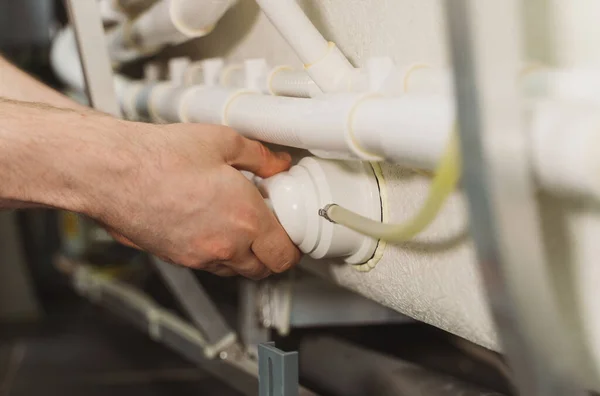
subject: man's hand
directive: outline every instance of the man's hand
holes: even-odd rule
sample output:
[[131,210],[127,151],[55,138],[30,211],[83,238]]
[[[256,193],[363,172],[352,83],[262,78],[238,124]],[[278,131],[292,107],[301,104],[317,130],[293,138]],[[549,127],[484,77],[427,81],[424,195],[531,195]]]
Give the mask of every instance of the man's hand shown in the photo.
[[245,139],[228,127],[192,124],[179,124],[163,126],[122,121],[92,112],[82,112],[11,101],[0,102],[0,207],[27,207],[33,205],[51,206],[83,213],[103,224],[122,240],[147,251],[167,261],[225,276],[238,274],[255,279],[288,269],[299,260],[300,254],[263,200],[256,187],[243,176],[239,170],[248,170],[264,178],[285,170],[291,165],[289,155],[272,153],[260,143]]
[[[299,260],[300,254],[265,203],[255,186],[242,175],[239,170],[250,171],[261,177],[269,177],[290,167],[290,156],[285,153],[273,153],[260,143],[246,139],[225,126],[177,124],[166,126],[154,126],[151,132],[142,133],[143,138],[134,142],[137,161],[129,172],[118,175],[118,179],[109,185],[108,196],[99,194],[91,206],[90,215],[106,225],[120,241],[144,249],[166,261],[227,276],[239,274],[250,278],[257,279],[286,270]],[[137,128],[149,129],[138,124]]]

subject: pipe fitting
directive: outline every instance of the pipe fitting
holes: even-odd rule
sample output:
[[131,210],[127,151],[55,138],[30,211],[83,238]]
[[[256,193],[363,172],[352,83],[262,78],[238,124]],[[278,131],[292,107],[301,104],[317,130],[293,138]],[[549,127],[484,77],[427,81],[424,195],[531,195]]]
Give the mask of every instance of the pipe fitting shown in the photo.
[[304,68],[308,74],[315,82],[323,92],[329,93],[344,92],[350,91],[351,72],[353,67],[341,52],[334,42],[328,42],[327,51],[323,57],[310,64],[305,64]]
[[329,258],[341,258],[346,263],[356,265],[365,263],[373,257],[378,244],[377,240],[364,236],[344,227],[329,222],[318,215],[318,209],[332,202],[337,202],[367,217],[378,221],[382,221],[382,209],[377,179],[369,163],[354,161],[337,161],[306,157],[287,172],[273,176],[260,182],[259,188],[293,242],[305,253],[316,259]]
[[189,88],[183,95],[179,113],[179,117],[182,122],[193,122],[228,125],[227,115],[227,111],[232,102],[240,96],[256,93],[255,91],[247,90],[235,90],[218,87],[211,87],[197,86],[199,87]]
[[184,77],[184,85],[192,85],[199,84],[207,86],[214,86],[219,85],[224,66],[224,60],[221,58],[212,58],[192,63],[186,70]]
[[593,197],[597,199],[600,195],[600,157],[597,152],[600,142],[600,115],[596,106],[562,102],[553,100],[546,100],[535,105],[531,111],[531,149],[532,165],[539,185],[551,190],[559,195]]
[[183,101],[188,90],[185,86],[177,86],[170,82],[157,84],[150,94],[148,102],[148,112],[151,118],[154,122],[163,124],[170,123],[175,123],[180,121],[180,114]]

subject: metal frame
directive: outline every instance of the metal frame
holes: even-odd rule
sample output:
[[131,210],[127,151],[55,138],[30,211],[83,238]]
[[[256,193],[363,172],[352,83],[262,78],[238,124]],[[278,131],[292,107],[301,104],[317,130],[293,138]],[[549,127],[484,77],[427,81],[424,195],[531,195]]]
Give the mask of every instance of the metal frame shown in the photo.
[[165,262],[157,258],[152,259],[163,280],[167,285],[195,326],[200,330],[204,337],[213,349],[217,353],[233,345],[236,341],[236,334],[229,326],[210,297],[190,269],[173,265]]
[[[502,343],[514,372],[517,386],[521,395],[572,395],[585,394],[575,383],[573,370],[578,370],[568,332],[561,318],[556,294],[548,271],[542,239],[534,182],[528,161],[524,111],[517,83],[521,65],[522,42],[520,1],[516,0],[445,0],[445,8],[449,30],[449,40],[453,64],[464,169],[464,185],[468,197],[472,231],[489,300]],[[504,27],[500,32],[496,26]]]
[[120,116],[120,109],[114,88],[112,68],[108,52],[99,8],[97,0],[66,0],[71,23],[73,25],[86,84],[86,93],[93,108],[102,112],[116,116]]
[[289,273],[284,277],[269,278],[259,283],[254,297],[256,300],[255,305],[256,315],[264,327],[276,329],[282,335],[287,334],[291,328],[302,328],[332,326],[346,326],[405,323],[412,321],[412,319],[363,296],[334,284],[329,283],[311,274],[297,270]]

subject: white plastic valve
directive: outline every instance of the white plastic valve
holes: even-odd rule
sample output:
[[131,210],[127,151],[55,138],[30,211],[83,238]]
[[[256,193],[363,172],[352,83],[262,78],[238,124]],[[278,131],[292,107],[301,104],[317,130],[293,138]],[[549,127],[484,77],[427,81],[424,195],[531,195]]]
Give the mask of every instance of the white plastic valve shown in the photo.
[[327,204],[336,203],[372,219],[380,221],[382,217],[382,209],[378,183],[372,167],[368,162],[327,160],[310,157],[306,157],[288,171],[264,180],[259,183],[261,191],[292,241],[305,253],[316,259],[327,258],[341,258],[348,264],[363,264],[373,257],[379,241],[357,233],[342,226],[333,224],[318,215],[318,211]]
[[249,59],[244,62],[245,82],[245,87],[248,89],[255,90],[263,92],[267,90],[266,84],[267,76],[269,69],[266,60],[262,58],[257,58],[253,59]]

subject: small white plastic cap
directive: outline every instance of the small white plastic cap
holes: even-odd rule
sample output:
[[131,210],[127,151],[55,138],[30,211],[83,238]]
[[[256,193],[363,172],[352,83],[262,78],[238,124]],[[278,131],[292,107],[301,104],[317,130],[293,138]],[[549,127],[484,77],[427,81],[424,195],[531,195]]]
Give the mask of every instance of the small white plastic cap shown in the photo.
[[319,159],[307,156],[289,171],[264,180],[258,186],[292,241],[305,253],[316,259],[327,258],[343,258],[347,264],[363,264],[373,257],[378,241],[362,235],[342,226],[334,224],[319,216],[318,211],[328,204],[335,203],[372,219],[380,221],[382,210],[377,180],[370,164],[356,161],[342,161]]
[[254,59],[249,59],[244,62],[245,82],[245,87],[248,89],[264,92],[267,90],[267,77],[269,69],[266,60],[263,58],[258,58]]
[[385,82],[393,71],[395,67],[394,61],[388,57],[373,57],[368,60],[366,67],[368,78],[369,91],[375,92],[383,90]]
[[173,85],[184,85],[185,81],[185,74],[187,69],[191,63],[190,59],[186,57],[177,57],[169,60],[168,65],[169,75],[169,79]]

